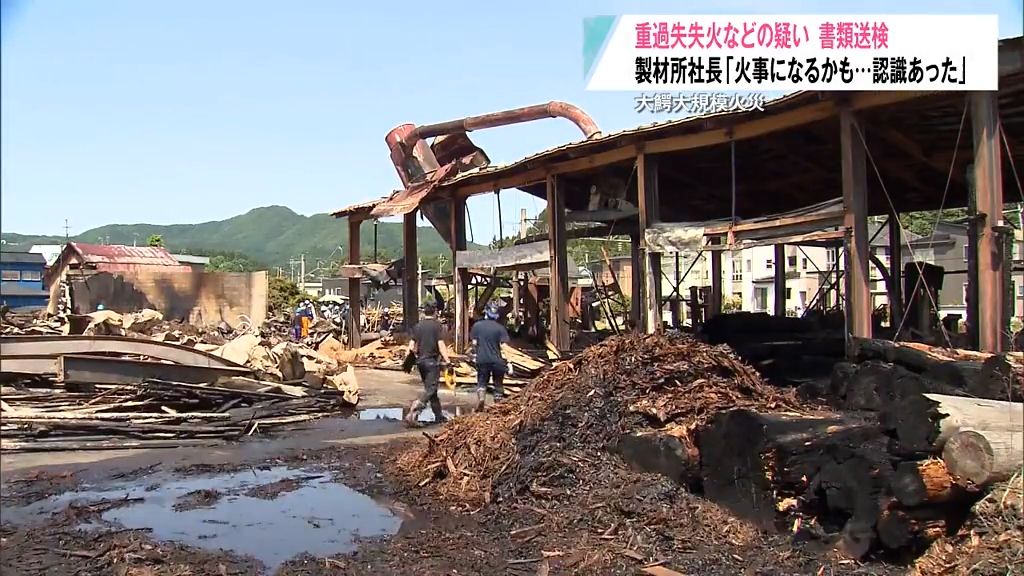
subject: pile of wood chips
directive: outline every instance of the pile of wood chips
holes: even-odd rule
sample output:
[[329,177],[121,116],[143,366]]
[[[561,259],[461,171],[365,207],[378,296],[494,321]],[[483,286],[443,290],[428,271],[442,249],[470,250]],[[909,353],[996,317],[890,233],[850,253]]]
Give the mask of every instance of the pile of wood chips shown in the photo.
[[629,335],[610,338],[568,361],[558,363],[509,401],[449,423],[434,437],[399,459],[396,470],[412,481],[457,504],[473,509],[496,499],[514,499],[528,492],[534,495],[571,491],[595,477],[590,468],[596,461],[587,454],[602,452],[627,432],[674,425],[683,436],[694,431],[718,411],[739,406],[766,410],[797,409],[795,395],[767,386],[753,369],[739,361],[727,346],[711,346],[685,335]]

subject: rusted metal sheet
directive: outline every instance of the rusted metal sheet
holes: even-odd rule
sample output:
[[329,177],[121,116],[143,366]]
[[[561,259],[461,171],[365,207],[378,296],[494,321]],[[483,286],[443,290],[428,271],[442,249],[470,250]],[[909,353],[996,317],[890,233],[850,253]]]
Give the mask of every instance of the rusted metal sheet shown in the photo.
[[0,338],[0,371],[8,372],[7,359],[31,357],[55,357],[71,354],[115,354],[138,355],[187,365],[229,368],[238,368],[242,366],[225,359],[209,353],[171,343],[118,336],[15,336]]
[[417,209],[421,200],[437,187],[438,183],[451,174],[455,172],[455,164],[448,164],[438,169],[429,176],[427,181],[419,184],[414,184],[408,188],[396,192],[376,206],[371,212],[371,216],[378,218],[395,216],[407,214]]
[[152,378],[196,384],[214,383],[222,377],[245,376],[252,372],[244,367],[199,366],[122,358],[82,355],[63,355],[57,361],[57,372],[58,380],[67,383],[106,384],[133,384]]
[[96,265],[103,264],[165,266],[179,267],[179,263],[165,248],[148,246],[142,247],[115,245],[100,245],[72,242],[68,245],[77,252],[83,263]]
[[581,130],[586,138],[590,138],[601,133],[595,121],[581,109],[569,103],[553,101],[545,104],[524,107],[417,127],[403,139],[405,143],[410,143],[417,139],[489,128],[528,122],[541,119],[561,117],[570,120]]
[[352,218],[360,220],[368,218],[373,208],[387,198],[379,198],[370,201],[354,204],[331,213],[336,218]]

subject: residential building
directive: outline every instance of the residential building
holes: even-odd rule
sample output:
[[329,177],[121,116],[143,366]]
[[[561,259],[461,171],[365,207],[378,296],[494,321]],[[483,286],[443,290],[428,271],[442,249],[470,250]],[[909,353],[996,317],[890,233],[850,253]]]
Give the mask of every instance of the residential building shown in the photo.
[[45,259],[40,253],[0,251],[0,304],[14,309],[21,308],[45,308],[50,294],[44,289],[44,275]]
[[29,252],[42,254],[45,259],[46,265],[47,267],[52,266],[60,255],[64,247],[62,244],[54,244],[52,245],[34,245],[30,247]]

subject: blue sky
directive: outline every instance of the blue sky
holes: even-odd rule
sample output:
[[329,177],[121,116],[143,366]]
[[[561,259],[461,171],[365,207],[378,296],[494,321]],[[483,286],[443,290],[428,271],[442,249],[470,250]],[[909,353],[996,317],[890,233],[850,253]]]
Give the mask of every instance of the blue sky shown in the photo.
[[[324,212],[383,195],[399,185],[383,139],[388,130],[401,122],[428,123],[558,99],[586,109],[606,132],[667,118],[633,111],[633,94],[583,91],[581,43],[583,17],[602,14],[643,13],[679,14],[712,12],[709,2],[522,1],[513,3],[449,2],[327,2],[199,1],[153,2],[98,0],[80,2],[4,0],[0,137],[0,229],[11,232],[60,234],[66,217],[74,234],[105,223],[192,223],[226,218],[260,206],[279,204],[305,214]],[[815,2],[748,0],[714,2],[717,13],[998,13],[1002,38],[1022,34],[1021,0]],[[494,162],[506,162],[580,137],[569,122],[553,119],[472,133]],[[473,238],[486,243],[496,231],[498,216],[492,194],[470,200]],[[535,214],[544,202],[507,191],[502,198],[505,231],[516,225],[520,206]]]

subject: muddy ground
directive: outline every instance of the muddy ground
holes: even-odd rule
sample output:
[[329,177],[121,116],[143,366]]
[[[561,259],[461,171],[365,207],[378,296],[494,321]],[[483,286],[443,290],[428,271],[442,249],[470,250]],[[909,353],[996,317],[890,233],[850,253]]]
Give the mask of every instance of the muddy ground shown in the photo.
[[[404,575],[467,574],[642,574],[645,565],[695,575],[904,574],[907,568],[878,561],[862,564],[839,560],[823,542],[799,542],[790,535],[766,535],[733,522],[725,513],[659,476],[630,473],[632,485],[596,487],[586,500],[592,521],[565,525],[542,503],[495,514],[486,510],[457,513],[424,497],[416,488],[397,483],[384,472],[387,462],[432,429],[408,430],[400,422],[373,417],[396,414],[386,407],[405,404],[415,396],[416,387],[392,374],[371,375],[361,380],[364,412],[317,421],[269,439],[253,438],[241,443],[202,448],[96,453],[4,455],[0,474],[0,574],[62,576],[75,574],[131,576],[260,574],[297,575],[400,574]],[[659,542],[658,520],[666,514],[691,516],[693,529],[685,538]],[[637,495],[611,510],[603,510],[602,489]],[[638,539],[654,540],[659,557],[636,554]],[[472,404],[471,393],[444,397],[447,406]],[[609,458],[608,467],[625,466]]]

